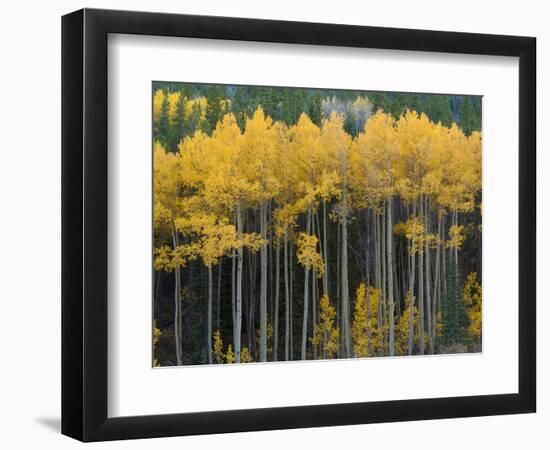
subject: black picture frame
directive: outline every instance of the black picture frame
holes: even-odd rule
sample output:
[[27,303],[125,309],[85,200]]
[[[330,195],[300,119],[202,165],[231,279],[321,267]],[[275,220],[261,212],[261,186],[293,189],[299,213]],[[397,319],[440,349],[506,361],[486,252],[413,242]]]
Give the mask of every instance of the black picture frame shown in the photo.
[[[62,17],[62,433],[83,441],[91,441],[341,425],[535,412],[536,404],[536,38],[508,36],[249,19],[84,9]],[[519,380],[518,393],[445,398],[438,398],[207,412],[108,418],[107,413],[108,386],[107,293],[107,38],[110,33],[284,43],[488,55],[514,56],[519,58],[519,292]]]

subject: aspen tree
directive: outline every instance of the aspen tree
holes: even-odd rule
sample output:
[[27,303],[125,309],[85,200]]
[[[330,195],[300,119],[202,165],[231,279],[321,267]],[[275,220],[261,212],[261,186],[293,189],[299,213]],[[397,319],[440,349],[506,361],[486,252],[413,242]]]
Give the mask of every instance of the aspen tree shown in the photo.
[[350,357],[352,352],[351,343],[350,314],[349,282],[348,277],[348,223],[351,206],[351,195],[349,191],[350,156],[354,143],[349,135],[344,131],[343,124],[343,116],[332,113],[329,119],[323,122],[321,137],[322,145],[326,152],[331,156],[333,164],[340,181],[341,200],[340,201],[339,221],[341,225],[341,282],[342,328],[345,356]]

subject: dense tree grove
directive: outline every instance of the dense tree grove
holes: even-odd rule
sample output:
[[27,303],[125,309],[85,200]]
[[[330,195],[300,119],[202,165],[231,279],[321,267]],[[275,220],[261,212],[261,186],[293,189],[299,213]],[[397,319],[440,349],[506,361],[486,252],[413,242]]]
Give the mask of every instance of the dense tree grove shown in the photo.
[[252,362],[469,352],[481,351],[481,104],[480,97],[156,83],[153,90],[154,159],[154,365],[171,365]]

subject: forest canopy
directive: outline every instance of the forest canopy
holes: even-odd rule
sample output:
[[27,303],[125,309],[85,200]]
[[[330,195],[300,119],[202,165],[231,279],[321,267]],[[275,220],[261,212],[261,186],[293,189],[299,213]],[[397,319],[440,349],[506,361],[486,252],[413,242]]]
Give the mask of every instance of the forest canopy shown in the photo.
[[153,87],[154,217],[154,366],[209,364],[475,352],[481,350],[481,97],[242,86],[228,86],[154,82]]

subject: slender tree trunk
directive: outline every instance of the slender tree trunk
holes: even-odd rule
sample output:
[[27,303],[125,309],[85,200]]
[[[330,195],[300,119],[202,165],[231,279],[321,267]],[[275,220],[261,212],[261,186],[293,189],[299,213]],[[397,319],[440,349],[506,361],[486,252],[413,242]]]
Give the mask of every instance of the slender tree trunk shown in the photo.
[[[382,290],[382,279],[381,240],[380,218],[378,213],[373,210],[374,228],[375,263],[375,286],[379,291],[381,296]],[[382,300],[380,297],[377,307],[377,321],[379,333],[381,337],[381,344],[379,347],[378,352],[379,356],[383,356],[384,352],[383,327],[383,321]]]
[[273,361],[278,361],[278,351],[279,311],[280,278],[280,242],[281,241],[277,240],[276,248],[275,265],[275,301],[273,317]]
[[[192,329],[193,323],[192,319],[193,311],[192,305],[193,306],[194,280],[194,266],[193,261],[189,261],[187,268],[188,274],[188,293],[186,309],[187,314],[186,319],[186,334],[187,342],[190,342],[192,338]],[[180,340],[182,341],[183,336],[180,331]],[[180,309],[183,310],[183,301]],[[180,313],[180,321],[183,319]],[[180,346],[183,347],[183,345]]]
[[415,272],[415,257],[414,250],[416,243],[415,235],[416,223],[416,202],[414,202],[413,211],[413,224],[414,228],[411,243],[410,257],[411,261],[411,265],[409,279],[409,306],[410,310],[409,325],[408,348],[408,354],[411,355],[413,354],[414,344],[414,309],[415,303],[414,294]]
[[336,224],[337,232],[337,249],[336,272],[336,309],[337,313],[336,324],[337,322],[340,330],[339,337],[339,343],[337,353],[337,357],[340,358],[341,356],[341,352],[344,347],[343,336],[343,318],[341,302],[341,285],[340,281],[341,267],[341,237],[340,224],[338,223]]
[[[267,243],[261,244],[260,253],[261,260],[260,263],[261,269],[260,288],[260,362],[264,362],[267,361]],[[266,240],[267,236],[267,206],[265,202],[261,202],[260,207],[260,233],[263,240]]]
[[[370,245],[370,237],[371,239],[370,232],[371,228],[368,226],[370,225],[369,220],[369,216],[368,209],[365,209],[364,217],[365,223],[364,236],[363,241],[364,239],[364,246],[365,254],[364,258],[366,278],[366,285],[369,286],[370,284],[370,268],[371,264]],[[369,201],[370,204],[370,198]]]
[[[157,305],[158,299],[159,301],[159,296],[161,281],[162,270],[158,270],[160,271],[155,271],[155,275],[154,294],[154,305]],[[155,316],[156,318],[156,313]]]
[[[434,352],[432,328],[432,310],[431,287],[431,276],[430,253],[431,250],[426,240],[425,249],[425,276],[426,298],[426,304],[427,310],[426,314],[427,320],[429,354],[433,354]],[[426,197],[425,202],[426,231],[426,233],[430,235],[430,219],[428,199]]]
[[367,356],[371,356],[373,351],[372,346],[372,329],[370,325],[371,323],[370,297],[370,292],[368,278],[368,271],[367,273],[367,278],[366,301],[366,320],[368,325],[366,330],[367,338]]
[[440,262],[441,258],[441,239],[442,217],[438,212],[438,225],[437,234],[439,241],[436,250],[434,292],[434,306],[433,310],[432,331],[432,339],[435,352],[436,331],[437,327],[438,313],[440,305],[441,299],[441,266]]
[[290,343],[290,360],[294,360],[294,326],[293,309],[294,287],[294,265],[293,263],[294,247],[291,239],[289,245],[289,267],[290,289]]
[[[269,207],[267,211],[267,225],[268,241],[271,245],[268,245],[268,262],[267,267],[272,269],[268,271],[268,277],[269,307],[267,319],[267,323],[272,325],[272,329],[274,325],[274,294],[275,290],[274,281],[274,274],[273,270],[274,266],[274,245],[275,239],[273,233],[274,229],[272,221],[273,213],[271,203],[269,203]],[[267,346],[269,352],[269,338],[268,336]],[[271,342],[273,342],[273,328],[272,330]]]
[[375,270],[374,274],[375,282],[375,288],[381,291],[382,277],[381,272],[380,237],[381,232],[380,231],[379,216],[373,209],[374,233],[375,261]]
[[[235,362],[240,364],[241,344],[242,311],[243,265],[243,247],[239,246],[237,250],[237,273],[236,296],[236,309],[235,314],[236,322],[234,340]],[[236,216],[237,220],[237,235],[238,239],[241,239],[243,231],[242,216],[240,204],[238,204]]]
[[[317,284],[316,275],[313,269],[311,274],[312,288],[312,296],[311,294],[312,302],[312,324],[310,328],[312,329],[312,336],[316,325],[316,313],[317,291]],[[317,345],[312,345],[313,353],[313,360],[317,359]]]
[[[458,252],[458,246],[455,246],[454,248],[455,268],[455,272],[456,280],[459,280],[459,271]],[[458,227],[458,211],[459,210],[455,209],[455,220],[454,225]]]
[[[365,276],[366,274],[365,281],[367,287],[366,296],[366,303],[367,301],[366,309],[367,313],[366,316],[368,325],[371,323],[370,310],[369,288],[370,282],[370,257],[369,253],[370,249],[369,216],[368,207],[365,211]],[[370,356],[372,353],[372,332],[371,327],[367,326],[367,356]],[[369,205],[370,203],[370,196],[369,198]]]
[[344,182],[342,206],[342,288],[342,309],[343,315],[345,356],[349,358],[351,355],[351,336],[349,323],[350,317],[349,287],[348,276],[348,256],[347,215],[348,213],[347,184]]
[[[389,356],[395,356],[394,331],[394,303],[393,270],[393,253],[392,230],[393,229],[392,222],[392,198],[389,197],[386,211],[387,215],[387,223],[386,228],[387,236],[386,240],[387,248],[387,266],[389,309]],[[367,303],[367,310],[369,306]]]
[[[418,290],[418,304],[419,338],[419,352],[421,355],[425,354],[424,329],[424,259],[424,254],[423,256],[424,249],[422,244],[420,243],[419,247],[418,256],[418,281],[419,285]],[[421,193],[419,200],[419,210],[420,218],[422,221],[424,217],[423,204],[423,199]]]
[[326,202],[324,199],[323,204],[323,256],[324,260],[325,270],[323,277],[323,294],[329,296],[328,275],[328,261],[327,226]]
[[[175,281],[174,304],[174,333],[175,341],[176,361],[178,366],[182,365],[181,333],[181,316],[180,312],[181,308],[181,279],[180,266],[176,265],[174,269]],[[178,238],[173,222],[171,224],[172,242],[175,250],[179,245]]]
[[443,232],[442,237],[443,235],[442,246],[442,270],[443,294],[445,297],[447,293],[447,289],[446,262],[446,256],[445,252],[446,238],[445,240],[446,232],[446,220],[443,224]]
[[387,310],[387,299],[386,295],[387,279],[386,253],[387,249],[386,244],[386,205],[384,204],[381,217],[381,245],[380,249],[382,273],[382,295],[381,299],[382,311],[382,320],[380,324],[382,331],[382,356],[386,355],[386,350],[388,346],[387,317],[388,317]]
[[[308,317],[309,278],[309,274],[310,268],[306,265],[304,268],[304,294],[303,315],[302,332],[301,355],[301,360],[306,360],[307,337]],[[311,220],[311,208],[308,208],[307,216],[306,221],[306,232],[309,236],[311,230],[310,226]]]
[[231,296],[232,301],[231,305],[232,319],[232,337],[236,336],[236,321],[237,323],[236,316],[236,260],[237,256],[234,250],[231,258],[232,262],[232,279],[231,277],[232,283],[231,290],[232,298]]
[[[403,280],[401,284],[403,285],[403,310],[407,310],[406,300],[409,290],[409,276],[411,273],[411,260],[408,248],[406,239],[402,238],[401,241],[401,272],[403,275]],[[405,265],[407,266],[405,271]]]
[[212,311],[213,289],[213,279],[212,268],[211,264],[208,268],[208,295],[207,318],[207,338],[208,342],[207,346],[208,360],[208,364],[212,364]]
[[284,255],[283,254],[284,264],[284,270],[285,292],[285,361],[289,361],[289,354],[290,332],[290,298],[289,281],[288,258],[288,245],[287,234],[285,230],[283,245]]
[[400,310],[401,312],[400,303],[400,296],[397,272],[397,266],[398,264],[396,260],[397,246],[396,240],[394,239],[392,233],[392,250],[393,252],[392,257],[393,261],[392,262],[393,280],[394,310],[394,317],[400,317]]
[[220,319],[221,297],[221,288],[222,270],[223,258],[219,258],[218,268],[218,272],[217,293],[217,315],[216,324],[217,330],[220,330]]
[[255,355],[256,351],[255,313],[256,311],[256,297],[257,277],[256,254],[248,250],[249,262],[249,302],[247,330],[248,348],[251,354]]

